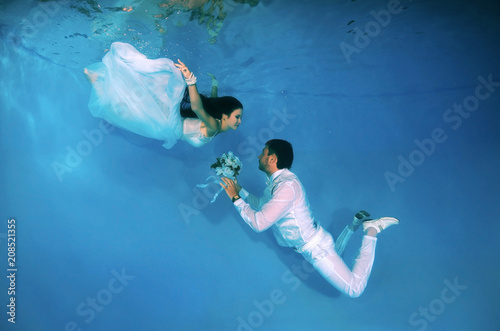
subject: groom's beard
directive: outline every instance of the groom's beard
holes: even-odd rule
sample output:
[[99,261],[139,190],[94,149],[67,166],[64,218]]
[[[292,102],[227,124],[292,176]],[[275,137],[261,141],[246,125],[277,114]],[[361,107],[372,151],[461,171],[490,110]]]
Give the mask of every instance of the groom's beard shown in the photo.
[[263,162],[259,161],[258,169],[264,172],[265,172],[265,165],[261,163]]

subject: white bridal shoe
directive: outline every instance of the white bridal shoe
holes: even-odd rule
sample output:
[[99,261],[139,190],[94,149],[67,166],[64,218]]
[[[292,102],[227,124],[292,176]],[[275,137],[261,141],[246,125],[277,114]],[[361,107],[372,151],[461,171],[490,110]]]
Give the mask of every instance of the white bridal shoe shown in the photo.
[[377,233],[379,233],[389,227],[393,225],[395,225],[399,224],[399,220],[395,218],[389,217],[383,217],[381,218],[367,221],[363,222],[363,230],[365,231],[370,228],[372,228],[376,229]]

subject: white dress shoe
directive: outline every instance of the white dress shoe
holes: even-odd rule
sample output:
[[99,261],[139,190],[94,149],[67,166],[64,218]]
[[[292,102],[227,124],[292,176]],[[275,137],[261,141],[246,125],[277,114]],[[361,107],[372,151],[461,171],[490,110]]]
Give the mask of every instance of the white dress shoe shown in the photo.
[[370,228],[372,228],[376,229],[377,233],[379,233],[389,227],[393,225],[395,225],[399,224],[399,220],[395,218],[389,217],[383,217],[381,218],[367,221],[363,222],[363,230],[365,231]]

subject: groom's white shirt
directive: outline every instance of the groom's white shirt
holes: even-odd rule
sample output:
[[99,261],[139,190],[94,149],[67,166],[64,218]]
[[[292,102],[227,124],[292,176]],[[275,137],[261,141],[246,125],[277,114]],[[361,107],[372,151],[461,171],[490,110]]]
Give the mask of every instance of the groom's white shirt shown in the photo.
[[271,227],[279,245],[293,247],[299,247],[306,243],[315,233],[318,225],[315,222],[305,192],[304,188],[296,175],[287,169],[281,169],[273,173],[269,179],[269,183],[264,192],[263,196],[259,198],[242,189],[239,194],[241,198],[235,202],[235,206],[243,219],[254,231],[261,232]]

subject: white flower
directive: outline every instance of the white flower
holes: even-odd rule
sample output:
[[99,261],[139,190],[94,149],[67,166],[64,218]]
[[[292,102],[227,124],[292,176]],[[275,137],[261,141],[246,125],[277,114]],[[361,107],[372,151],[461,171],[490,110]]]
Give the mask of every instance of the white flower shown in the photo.
[[238,175],[241,170],[242,166],[240,159],[236,156],[230,151],[226,154],[225,152],[220,158],[217,158],[217,162],[211,166],[215,169],[217,176],[223,176],[228,177],[234,179],[236,175]]
[[223,176],[225,177],[232,178],[233,180],[234,176],[234,171],[227,167],[226,166],[223,170]]
[[228,156],[226,160],[225,161],[225,165],[235,169],[242,166],[241,162],[238,157],[237,157],[230,151],[229,153],[228,151]]
[[234,163],[235,162],[231,159],[226,159],[224,163],[224,165],[229,167],[233,167]]

